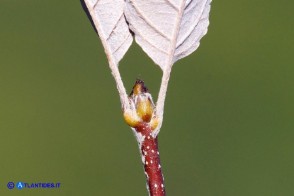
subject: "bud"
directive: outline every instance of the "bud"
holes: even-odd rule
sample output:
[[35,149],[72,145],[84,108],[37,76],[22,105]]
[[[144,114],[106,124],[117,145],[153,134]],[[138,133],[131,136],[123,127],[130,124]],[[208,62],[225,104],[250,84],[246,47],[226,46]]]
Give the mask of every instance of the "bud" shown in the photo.
[[[143,122],[148,123],[150,122],[154,115],[154,105],[153,103],[151,94],[149,93],[142,80],[137,80],[130,95],[130,100],[132,108],[131,107],[130,111],[126,111],[124,112],[124,116],[125,120],[129,126],[133,127],[137,126],[139,122]],[[153,127],[157,127],[158,123],[155,122],[155,119],[153,122]]]
[[156,129],[158,127],[159,123],[159,118],[156,116],[155,116],[151,119],[150,123],[151,129],[152,131]]
[[129,126],[134,128],[135,127],[139,125],[137,124],[139,124],[141,120],[136,113],[131,110],[126,110],[128,111],[125,111],[123,115],[124,115],[124,119],[125,121]]
[[137,101],[136,106],[136,110],[139,117],[145,122],[150,122],[151,118],[152,118],[153,110],[153,105],[148,96],[144,95],[139,95]]

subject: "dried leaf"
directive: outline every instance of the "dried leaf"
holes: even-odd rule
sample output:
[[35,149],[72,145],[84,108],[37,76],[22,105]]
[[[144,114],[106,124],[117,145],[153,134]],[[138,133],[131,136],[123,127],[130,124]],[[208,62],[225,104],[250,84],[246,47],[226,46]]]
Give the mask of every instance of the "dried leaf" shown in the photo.
[[130,32],[124,16],[124,8],[125,4],[124,0],[85,0],[85,2],[93,20],[95,26],[98,32],[99,36],[102,41],[104,47],[107,54],[108,55],[112,56],[116,65],[122,59],[125,53],[126,53],[132,42],[132,36]]
[[127,0],[126,17],[131,29],[135,35],[136,41],[152,59],[157,64],[164,70],[171,66],[176,61],[190,54],[198,48],[200,39],[206,34],[209,23],[208,17],[209,17],[210,6],[211,0]]

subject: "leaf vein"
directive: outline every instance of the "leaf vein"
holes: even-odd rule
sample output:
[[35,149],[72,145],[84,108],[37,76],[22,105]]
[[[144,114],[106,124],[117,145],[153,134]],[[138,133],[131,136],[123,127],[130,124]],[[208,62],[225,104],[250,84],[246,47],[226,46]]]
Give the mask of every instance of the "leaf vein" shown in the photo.
[[172,39],[170,38],[162,32],[156,27],[152,24],[152,23],[141,11],[135,4],[134,1],[132,4],[137,13],[141,16],[142,20],[156,32],[166,39],[170,41]]
[[112,52],[115,53],[124,45],[131,35],[130,33],[125,40]]
[[106,37],[107,42],[113,34],[115,30],[118,26],[119,23],[123,17],[123,12],[121,15],[114,26],[111,32],[107,38]]
[[169,0],[165,0],[170,6],[178,12],[181,11],[175,6],[177,5],[175,5]]
[[98,4],[98,2],[101,0],[97,0],[93,7],[94,10]]
[[[182,46],[185,42],[191,35],[195,29],[199,24],[199,23],[205,19],[208,19],[206,18],[202,18],[195,20],[197,21],[193,26],[190,31],[180,43],[177,44],[179,45],[175,48],[177,49]],[[200,15],[200,17],[202,16],[204,12],[206,7],[205,5],[207,4],[208,0],[206,0],[206,2],[204,4],[204,9],[202,9],[202,11]]]

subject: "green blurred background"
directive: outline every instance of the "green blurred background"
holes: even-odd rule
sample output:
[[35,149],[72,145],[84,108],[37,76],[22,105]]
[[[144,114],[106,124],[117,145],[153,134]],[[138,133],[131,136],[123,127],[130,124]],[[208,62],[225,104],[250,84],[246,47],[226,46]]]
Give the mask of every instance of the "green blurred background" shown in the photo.
[[[136,141],[130,129],[123,121],[118,95],[100,42],[78,0],[74,1],[0,0],[0,156],[0,195],[107,195],[142,196],[147,195],[143,170]],[[294,1],[284,0],[279,1],[226,0],[212,2],[211,23],[208,33],[202,40],[198,51],[174,65],[167,96],[164,123],[159,136],[161,159],[166,182],[167,196],[287,196],[294,195],[294,136],[293,132],[294,126],[294,67],[294,16],[293,11]],[[159,88],[161,71],[142,51],[139,47],[134,44],[120,64],[120,69],[126,88],[130,91],[136,78],[143,78],[156,99]],[[41,182],[61,182],[61,189],[39,189],[9,190],[6,186],[8,181]]]

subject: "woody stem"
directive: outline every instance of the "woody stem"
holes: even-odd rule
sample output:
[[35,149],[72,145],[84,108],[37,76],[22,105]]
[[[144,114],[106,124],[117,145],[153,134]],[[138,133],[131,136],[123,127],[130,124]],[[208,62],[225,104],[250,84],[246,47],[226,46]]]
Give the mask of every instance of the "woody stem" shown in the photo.
[[149,192],[150,196],[165,196],[165,191],[164,180],[161,168],[160,161],[160,157],[158,147],[158,140],[157,136],[154,138],[151,133],[152,133],[152,130],[149,124],[147,123],[142,122],[137,126],[135,128],[136,135],[140,135],[141,141],[139,141],[140,152],[141,154],[144,167],[145,173],[147,180],[147,188]]

